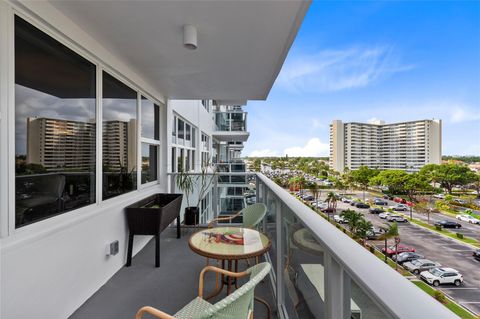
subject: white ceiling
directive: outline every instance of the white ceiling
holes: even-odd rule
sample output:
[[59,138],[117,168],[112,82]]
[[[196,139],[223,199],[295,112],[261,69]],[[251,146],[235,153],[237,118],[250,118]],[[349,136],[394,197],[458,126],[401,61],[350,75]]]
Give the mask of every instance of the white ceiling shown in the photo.
[[[114,54],[126,62],[155,88],[172,99],[266,100],[311,1],[294,1],[268,0],[260,1],[238,0],[210,1],[195,0],[187,1],[131,1],[51,1],[52,4]],[[193,51],[183,48],[183,24],[192,24],[198,28],[198,49]]]

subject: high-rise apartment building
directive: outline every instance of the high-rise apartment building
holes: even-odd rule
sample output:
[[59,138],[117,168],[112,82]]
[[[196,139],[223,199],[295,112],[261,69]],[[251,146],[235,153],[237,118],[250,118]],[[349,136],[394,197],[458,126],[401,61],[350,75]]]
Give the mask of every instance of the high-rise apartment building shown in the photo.
[[103,123],[103,165],[110,170],[118,170],[122,168],[126,168],[130,171],[135,170],[137,149],[136,150],[137,140],[137,126],[135,118],[128,121],[107,121]]
[[40,164],[48,171],[52,170],[65,169],[82,171],[91,169],[92,163],[95,156],[95,123],[90,122],[72,121],[48,118],[43,118],[29,117],[27,120],[27,151],[26,162],[31,163]]
[[419,171],[421,167],[427,164],[441,164],[441,119],[432,119],[386,124],[383,120],[370,123],[360,123],[356,122],[344,123],[339,120],[334,120],[330,126],[330,165],[335,171],[343,172],[345,168],[354,170],[362,166],[379,169],[397,169],[412,172]]

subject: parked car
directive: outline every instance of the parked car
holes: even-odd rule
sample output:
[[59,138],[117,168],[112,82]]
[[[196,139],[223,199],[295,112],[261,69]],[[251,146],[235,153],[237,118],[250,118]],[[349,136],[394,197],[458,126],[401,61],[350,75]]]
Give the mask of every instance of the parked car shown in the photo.
[[442,284],[455,284],[455,286],[460,286],[463,281],[463,276],[456,270],[452,268],[432,268],[431,270],[420,272],[420,278],[430,284],[436,287]]
[[[415,252],[415,248],[406,246],[399,244],[396,249],[395,245],[394,245],[387,247],[386,254],[390,257],[396,254],[397,254],[397,250],[398,252],[398,254],[405,252]],[[382,248],[382,253],[385,253],[385,248]]]
[[355,206],[357,202],[358,204],[359,201],[354,199],[349,203],[351,207],[352,206]]
[[455,229],[461,228],[461,224],[458,223],[454,221],[444,220],[440,221],[435,222],[435,226],[440,226],[444,228],[457,228]]
[[336,210],[332,207],[329,208],[327,207],[323,208],[322,207],[321,211],[328,214],[330,213],[334,213]]
[[314,200],[314,196],[312,195],[306,194],[302,196],[302,199],[308,201],[312,201]]
[[333,217],[335,222],[342,224],[346,224],[347,223],[345,219],[342,216],[338,215],[334,215]]
[[340,200],[344,203],[350,203],[353,201],[351,199],[344,197]]
[[443,194],[436,194],[432,196],[435,198],[440,199],[445,199],[445,195]]
[[387,202],[382,200],[383,199],[375,198],[373,202],[376,205],[383,206],[387,206],[388,204]]
[[387,221],[392,222],[400,222],[405,223],[409,221],[401,215],[392,214],[386,217]]
[[473,256],[476,260],[480,261],[480,249],[478,249],[474,251],[472,255],[473,255]]
[[468,203],[466,200],[460,199],[456,198],[458,199],[454,199],[454,203],[455,201],[456,203],[464,205]]
[[383,194],[383,199],[393,200],[393,197],[389,195],[385,194],[384,196]]
[[480,224],[480,220],[470,215],[466,214],[459,214],[455,217],[459,220],[465,221],[474,224]]
[[403,263],[403,267],[414,274],[418,275],[419,274],[423,271],[428,271],[429,269],[436,268],[442,266],[438,263],[427,259],[418,259]]
[[370,205],[360,202],[357,202],[355,205],[356,208],[365,209],[370,208]]
[[404,199],[399,197],[395,197],[393,200],[398,203],[406,204],[404,203],[408,202]]
[[386,212],[383,209],[375,207],[372,208],[371,209],[370,207],[369,212],[373,214],[378,214]]
[[384,230],[373,227],[373,228],[368,231],[367,232],[367,239],[371,240],[375,240],[380,238],[383,235],[384,231]]
[[[419,254],[415,252],[404,252],[397,255],[393,255],[391,259],[395,260],[397,259],[399,264],[403,264],[404,262],[408,262],[413,260],[418,259],[424,258],[424,256]],[[398,255],[398,260],[397,258]]]
[[408,210],[408,206],[407,206],[403,204],[396,204],[398,205],[390,206],[390,210],[391,209],[395,211],[406,211]]
[[383,212],[385,213],[381,213],[378,215],[381,219],[385,219],[390,215],[392,214],[389,212]]

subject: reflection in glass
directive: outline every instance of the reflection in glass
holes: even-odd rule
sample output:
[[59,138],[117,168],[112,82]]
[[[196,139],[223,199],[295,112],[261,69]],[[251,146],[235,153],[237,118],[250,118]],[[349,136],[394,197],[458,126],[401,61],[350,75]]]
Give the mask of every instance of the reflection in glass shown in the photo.
[[145,138],[156,139],[154,140],[159,140],[159,106],[150,101],[146,98],[142,96],[141,105],[141,123],[142,121],[141,130],[141,136]]
[[142,184],[154,181],[158,179],[157,170],[157,164],[158,146],[145,143],[142,143],[142,148],[141,152],[142,160],[142,167],[141,182]]
[[42,219],[94,203],[95,199],[95,133],[96,127],[95,108],[96,68],[93,64],[20,18],[15,16],[15,200],[16,213],[15,224],[17,228]]
[[103,76],[103,199],[111,198],[131,191],[137,189],[137,120],[136,116],[137,108],[137,93],[127,86],[104,71]]

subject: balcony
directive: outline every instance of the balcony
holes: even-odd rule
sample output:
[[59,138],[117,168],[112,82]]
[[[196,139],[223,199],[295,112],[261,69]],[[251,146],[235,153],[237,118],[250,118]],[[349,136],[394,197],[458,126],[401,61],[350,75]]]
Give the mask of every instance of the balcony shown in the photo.
[[[272,264],[272,271],[267,280],[257,286],[256,295],[266,299],[274,310],[272,318],[416,318],[421,314],[428,314],[428,318],[456,318],[452,313],[385,264],[338,229],[262,174],[252,174],[248,177],[256,186],[256,201],[266,204],[268,213],[260,229],[272,240],[272,246],[265,259]],[[168,229],[162,236],[161,268],[153,268],[153,246],[152,241],[135,257],[131,268],[123,268],[73,314],[72,319],[94,318],[133,318],[133,314],[142,306],[150,305],[172,314],[196,296],[198,275],[206,261],[188,249],[187,239],[193,230],[184,228],[182,240],[175,239],[173,229]],[[217,191],[213,188],[212,203],[212,217],[217,215],[220,200]],[[260,304],[255,304],[255,318],[266,318],[265,308]],[[213,289],[214,277],[209,277],[207,289]]]
[[244,142],[248,139],[249,135],[246,124],[247,120],[247,113],[240,110],[234,110],[232,111],[218,111],[214,112],[215,120],[215,129],[213,135],[218,141],[235,142]]

